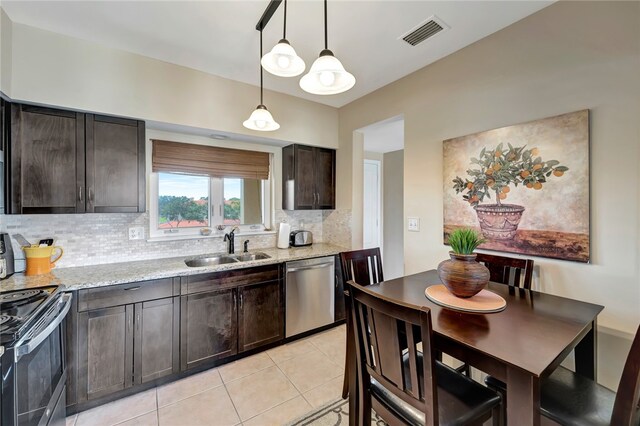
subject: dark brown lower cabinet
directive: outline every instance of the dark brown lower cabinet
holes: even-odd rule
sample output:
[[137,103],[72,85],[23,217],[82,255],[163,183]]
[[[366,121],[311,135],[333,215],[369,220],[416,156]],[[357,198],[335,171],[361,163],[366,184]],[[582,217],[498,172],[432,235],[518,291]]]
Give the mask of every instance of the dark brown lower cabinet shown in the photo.
[[179,372],[179,296],[126,305],[85,311],[78,313],[78,403],[102,397],[124,389],[133,385],[147,382],[168,375]]
[[134,363],[134,380],[135,384],[145,383],[158,378],[179,372],[179,317],[180,302],[179,297],[172,297],[135,304]]
[[78,314],[78,403],[104,396],[131,386],[133,377],[133,305],[127,305],[87,311]]
[[186,370],[204,363],[227,357],[237,353],[237,312],[236,308],[237,294],[236,287],[223,290],[194,294],[181,297],[181,358],[182,370]]
[[259,284],[243,286],[238,289],[239,295],[238,321],[239,325],[238,336],[238,353],[249,350],[284,339],[284,294],[282,281],[278,280]]

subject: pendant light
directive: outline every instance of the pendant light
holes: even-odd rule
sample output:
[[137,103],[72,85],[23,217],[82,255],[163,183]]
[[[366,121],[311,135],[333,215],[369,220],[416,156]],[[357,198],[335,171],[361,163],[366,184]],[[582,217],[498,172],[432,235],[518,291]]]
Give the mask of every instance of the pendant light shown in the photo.
[[264,69],[270,73],[282,77],[292,77],[300,75],[305,69],[305,63],[297,54],[286,38],[287,1],[288,0],[284,0],[284,21],[283,36],[281,40],[274,46],[272,50],[261,58],[261,64]]
[[330,95],[344,92],[352,88],[355,83],[355,77],[344,69],[340,61],[334,56],[332,51],[328,49],[327,34],[327,0],[324,0],[324,26],[325,36],[324,40],[325,44],[324,50],[320,52],[319,57],[312,65],[308,73],[300,79],[300,87],[308,93],[322,95]]
[[[273,131],[279,129],[280,125],[274,120],[271,114],[263,103],[263,70],[261,65],[260,68],[260,103],[247,120],[243,122],[243,126],[249,129],[260,131]],[[262,57],[262,29],[260,32],[260,57]]]

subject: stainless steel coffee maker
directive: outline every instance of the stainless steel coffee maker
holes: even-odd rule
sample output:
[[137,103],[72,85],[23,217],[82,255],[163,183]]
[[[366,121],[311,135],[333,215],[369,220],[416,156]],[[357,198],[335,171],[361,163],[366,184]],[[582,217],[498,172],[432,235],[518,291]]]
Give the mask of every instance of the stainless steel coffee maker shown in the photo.
[[0,279],[4,279],[10,277],[14,272],[14,255],[10,237],[9,233],[0,233]]

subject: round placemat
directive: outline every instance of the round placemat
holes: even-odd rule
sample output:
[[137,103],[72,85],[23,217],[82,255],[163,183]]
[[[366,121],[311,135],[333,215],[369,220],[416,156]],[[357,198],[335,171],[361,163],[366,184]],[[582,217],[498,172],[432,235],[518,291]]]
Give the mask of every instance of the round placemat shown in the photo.
[[441,284],[427,287],[425,294],[427,298],[438,305],[466,312],[483,313],[490,313],[499,312],[505,309],[506,305],[506,300],[499,295],[485,289],[473,296],[469,298],[460,298],[454,295],[443,285]]

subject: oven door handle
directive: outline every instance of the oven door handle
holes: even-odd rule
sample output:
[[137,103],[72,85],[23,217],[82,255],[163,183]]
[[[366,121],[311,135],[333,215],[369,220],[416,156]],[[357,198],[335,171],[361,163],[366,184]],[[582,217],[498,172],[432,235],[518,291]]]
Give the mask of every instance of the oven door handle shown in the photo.
[[16,363],[23,356],[30,353],[42,343],[60,324],[65,318],[70,309],[72,296],[70,293],[66,293],[61,296],[59,301],[54,306],[43,318],[44,320],[56,311],[58,311],[45,328],[41,329],[36,335],[30,338],[30,335],[25,336],[24,342],[22,338],[15,347],[14,353]]

